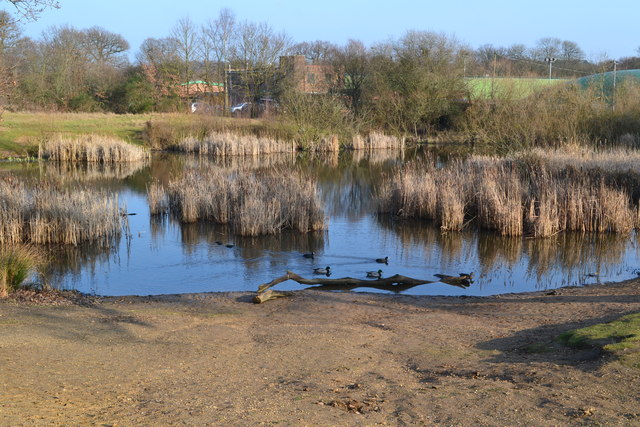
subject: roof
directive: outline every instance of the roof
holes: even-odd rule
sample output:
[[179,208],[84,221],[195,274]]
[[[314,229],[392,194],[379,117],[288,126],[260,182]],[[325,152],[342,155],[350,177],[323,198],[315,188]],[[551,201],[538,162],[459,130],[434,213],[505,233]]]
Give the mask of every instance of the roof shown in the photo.
[[183,86],[199,84],[211,86],[215,86],[224,87],[224,84],[222,83],[212,82],[208,82],[200,80],[195,80],[197,81],[191,81],[184,83],[179,84],[182,86]]

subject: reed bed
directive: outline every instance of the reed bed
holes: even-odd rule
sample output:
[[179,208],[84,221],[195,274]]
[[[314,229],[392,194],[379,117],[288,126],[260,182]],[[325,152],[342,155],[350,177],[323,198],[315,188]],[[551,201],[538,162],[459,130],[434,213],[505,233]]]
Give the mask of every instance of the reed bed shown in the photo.
[[56,162],[106,163],[106,164],[126,162],[139,162],[147,159],[151,156],[148,151],[136,146],[129,144],[122,140],[110,136],[90,135],[86,135],[78,137],[70,137],[59,135],[48,140],[39,147],[39,158],[44,158]]
[[574,231],[594,233],[627,233],[640,226],[640,210],[638,203],[618,181],[605,179],[600,169],[587,170],[561,169],[555,165],[551,168],[542,160],[535,162],[523,162],[508,158],[496,158],[473,156],[465,162],[455,161],[442,168],[436,168],[433,163],[411,165],[398,169],[381,186],[378,197],[378,211],[408,218],[422,218],[436,221],[443,230],[460,230],[466,223],[475,222],[480,228],[494,230],[504,236],[519,236],[548,237],[563,231]]
[[365,137],[358,134],[353,136],[351,143],[346,145],[345,148],[355,150],[393,149],[402,149],[405,145],[405,139],[379,132],[374,131]]
[[297,152],[298,148],[295,143],[251,135],[244,135],[227,132],[210,132],[203,138],[199,138],[192,136],[187,137],[171,147],[173,150],[189,153],[194,153],[219,157],[234,156],[256,156],[266,154]]
[[152,185],[149,189],[149,200],[155,201],[151,211],[157,213],[162,211],[163,202],[167,204],[169,212],[185,224],[205,220],[223,224],[229,224],[237,235],[252,236],[277,233],[283,230],[289,229],[304,233],[325,228],[324,212],[320,205],[315,182],[296,173],[292,174],[277,171],[261,172],[229,172],[212,168],[189,171],[182,178],[169,182],[164,200],[160,190]]
[[121,234],[124,222],[118,203],[117,197],[106,194],[98,194],[94,191],[61,189],[49,184],[41,184],[33,188],[28,188],[21,182],[12,177],[6,177],[0,181],[0,245],[8,245],[21,243],[44,244],[68,244],[75,245],[90,241],[108,245]]

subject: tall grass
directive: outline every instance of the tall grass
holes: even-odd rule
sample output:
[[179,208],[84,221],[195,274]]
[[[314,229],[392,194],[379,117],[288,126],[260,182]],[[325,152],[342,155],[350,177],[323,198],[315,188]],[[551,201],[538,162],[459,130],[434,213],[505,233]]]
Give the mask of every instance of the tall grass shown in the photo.
[[161,213],[163,204],[167,203],[170,213],[186,224],[206,219],[221,224],[230,224],[236,234],[244,236],[255,236],[265,234],[274,234],[287,228],[301,232],[325,229],[324,213],[318,198],[315,182],[296,173],[292,174],[277,171],[261,172],[226,172],[220,169],[210,168],[190,171],[180,178],[170,182],[166,191],[166,198],[162,198],[160,189],[151,185],[149,189],[149,200],[154,200],[152,212]]
[[21,243],[45,244],[56,243],[76,245],[88,241],[100,242],[107,245],[112,243],[113,239],[119,236],[122,230],[123,220],[116,196],[97,193],[95,191],[62,189],[50,184],[44,183],[30,189],[25,184],[12,177],[0,178],[0,245],[7,245]]
[[618,175],[608,176],[599,168],[587,169],[561,168],[556,164],[548,165],[546,158],[526,156],[518,158],[502,158],[475,156],[463,162],[456,161],[437,169],[431,161],[425,165],[414,164],[398,169],[381,186],[378,199],[378,211],[410,218],[424,218],[437,221],[444,230],[459,230],[465,223],[473,220],[480,228],[495,230],[501,235],[510,236],[529,235],[537,237],[546,237],[565,231],[626,233],[640,226],[638,199],[634,199],[625,187],[626,181],[616,179]]
[[18,289],[29,276],[33,272],[43,264],[43,257],[41,253],[33,247],[24,245],[13,245],[9,246],[2,246],[0,249],[0,297],[5,297],[9,294]]
[[299,149],[295,143],[285,142],[265,137],[259,137],[251,135],[241,135],[229,132],[221,133],[217,132],[208,133],[204,138],[198,138],[191,136],[185,138],[172,146],[173,150],[189,153],[195,153],[219,157],[234,156],[256,156],[264,154],[285,153],[295,152]]
[[39,149],[39,158],[45,158],[55,162],[111,163],[130,162],[136,162],[148,159],[150,155],[148,151],[113,137],[96,135],[88,135],[76,137],[69,137],[58,135],[47,140]]
[[640,113],[640,85],[627,82],[618,86],[614,99],[603,94],[603,88],[596,85],[588,88],[583,88],[576,84],[567,83],[555,85],[539,91],[525,98],[514,96],[504,96],[500,99],[489,100],[475,99],[465,113],[461,128],[469,140],[488,144],[502,150],[508,151],[539,146],[554,147],[576,144],[592,144],[597,143],[637,145],[640,140],[640,121],[636,120]]
[[346,144],[345,148],[349,149],[358,150],[390,149],[402,149],[405,145],[405,139],[375,131],[372,131],[367,137],[358,134],[354,135],[350,144]]

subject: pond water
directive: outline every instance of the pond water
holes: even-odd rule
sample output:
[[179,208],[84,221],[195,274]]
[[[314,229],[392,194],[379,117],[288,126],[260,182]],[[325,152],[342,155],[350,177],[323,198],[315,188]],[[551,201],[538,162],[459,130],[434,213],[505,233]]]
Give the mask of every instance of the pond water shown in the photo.
[[[255,291],[258,286],[291,270],[305,277],[312,277],[312,268],[331,266],[332,278],[349,277],[366,279],[366,271],[382,269],[384,277],[398,274],[434,282],[407,289],[403,293],[421,295],[486,295],[541,290],[619,280],[637,277],[639,236],[562,234],[546,239],[504,238],[491,233],[468,230],[461,233],[442,233],[432,224],[377,217],[373,204],[373,190],[384,174],[398,164],[421,154],[417,152],[395,152],[378,151],[371,153],[346,153],[340,156],[316,158],[305,156],[266,156],[261,159],[237,158],[217,163],[220,167],[235,169],[278,166],[303,168],[316,178],[328,219],[328,231],[305,234],[286,232],[278,235],[252,238],[234,236],[227,227],[205,223],[183,225],[168,217],[160,218],[150,217],[146,196],[146,185],[154,179],[164,183],[186,170],[214,160],[180,155],[159,154],[147,165],[125,165],[110,169],[60,167],[50,164],[3,164],[0,170],[26,177],[50,177],[72,181],[81,181],[83,185],[118,192],[120,201],[132,215],[128,216],[131,237],[124,236],[111,249],[86,245],[56,249],[48,280],[52,285],[98,295],[145,295],[221,291]],[[474,282],[469,288],[463,289],[439,282],[435,274],[457,275],[462,272],[474,272]],[[289,281],[278,285],[275,289],[288,290],[307,288]],[[377,264],[374,259],[389,256],[389,265]],[[315,259],[303,258],[302,253],[315,252]],[[381,292],[375,289],[363,287],[355,290]]]

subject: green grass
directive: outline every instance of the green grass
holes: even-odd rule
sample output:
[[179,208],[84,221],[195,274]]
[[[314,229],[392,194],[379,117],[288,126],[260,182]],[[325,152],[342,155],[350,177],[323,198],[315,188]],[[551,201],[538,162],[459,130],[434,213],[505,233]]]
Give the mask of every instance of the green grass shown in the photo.
[[580,348],[597,347],[615,355],[625,364],[640,369],[640,313],[636,313],[619,318],[613,322],[598,324],[580,329],[568,331],[560,335],[559,339],[566,344],[573,347]]
[[182,114],[167,114],[161,113],[133,115],[129,114],[123,115],[96,113],[55,113],[11,112],[5,111],[0,117],[0,158],[6,158],[14,156],[25,156],[33,152],[39,143],[55,135],[60,134],[70,136],[84,134],[92,134],[116,137],[137,145],[144,145],[143,134],[147,120],[160,121],[170,126],[183,127],[194,126],[204,118],[200,115]]
[[526,97],[543,88],[553,85],[569,81],[565,79],[516,78],[493,78],[487,77],[485,78],[469,78],[465,79],[471,94],[471,99],[485,99],[498,98],[521,99]]

